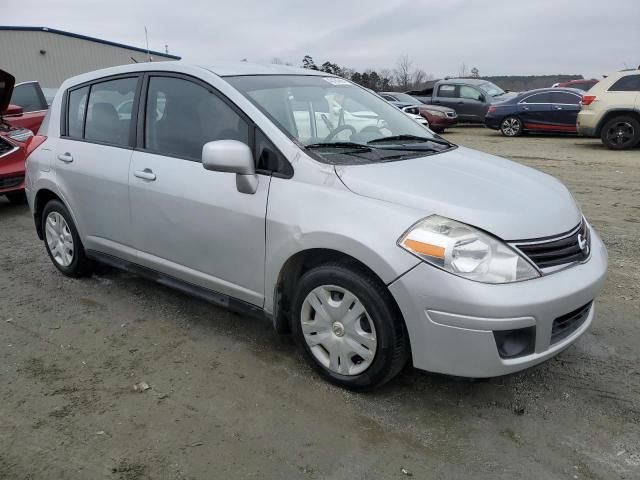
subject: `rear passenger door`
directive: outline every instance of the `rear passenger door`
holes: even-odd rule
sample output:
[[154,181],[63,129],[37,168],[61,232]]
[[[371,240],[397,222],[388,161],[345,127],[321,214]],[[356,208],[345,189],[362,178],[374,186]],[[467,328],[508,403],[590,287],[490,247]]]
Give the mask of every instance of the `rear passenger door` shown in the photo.
[[518,113],[524,124],[524,128],[529,130],[540,131],[548,130],[552,129],[551,118],[550,114],[551,110],[551,98],[550,93],[542,92],[530,95],[519,102],[517,107]]
[[437,86],[433,100],[433,104],[446,106],[454,109],[460,115],[461,102],[459,98],[459,91],[457,85],[449,84],[441,84]]
[[80,231],[86,249],[98,251],[131,260],[135,259],[129,210],[129,189],[128,184],[129,166],[132,154],[135,129],[135,119],[119,119],[116,110],[117,105],[126,100],[137,101],[140,75],[125,75],[101,80],[73,88],[65,93],[61,137],[54,142],[54,165],[58,185]]
[[[147,92],[146,101],[139,109],[138,143],[131,165],[129,177],[131,200],[132,230],[140,264],[183,281],[262,307],[264,296],[265,218],[270,175],[259,175],[258,190],[252,195],[238,192],[234,174],[204,170],[201,161],[202,146],[208,141],[231,139],[253,145],[254,133],[252,125],[235,106],[208,84],[186,76],[153,73],[146,75],[143,91]],[[273,162],[273,157],[265,157],[265,163]]]

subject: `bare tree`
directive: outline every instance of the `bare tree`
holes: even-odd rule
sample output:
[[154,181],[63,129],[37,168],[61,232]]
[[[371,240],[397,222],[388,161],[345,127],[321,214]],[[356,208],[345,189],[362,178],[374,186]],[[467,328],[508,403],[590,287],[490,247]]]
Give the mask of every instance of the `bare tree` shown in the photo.
[[409,89],[411,83],[412,77],[412,71],[413,62],[408,55],[402,55],[398,60],[394,71],[396,79],[398,86],[405,90]]
[[275,57],[271,60],[271,64],[274,64],[281,65],[285,63],[278,57]]
[[460,67],[458,75],[460,78],[464,78],[468,76],[468,70],[466,64],[463,62]]

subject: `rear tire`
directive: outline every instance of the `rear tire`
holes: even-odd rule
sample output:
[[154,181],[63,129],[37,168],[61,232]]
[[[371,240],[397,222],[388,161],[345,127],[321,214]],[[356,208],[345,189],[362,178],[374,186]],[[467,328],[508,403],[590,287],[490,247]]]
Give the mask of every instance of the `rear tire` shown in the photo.
[[500,130],[503,135],[509,137],[516,137],[521,135],[523,131],[523,123],[518,117],[510,116],[503,119],[500,124]]
[[42,215],[42,230],[44,238],[45,247],[50,258],[55,267],[64,275],[75,278],[86,276],[92,272],[93,263],[87,258],[76,227],[67,208],[59,200],[51,200],[45,205]]
[[27,201],[26,195],[25,191],[19,191],[17,192],[7,193],[6,196],[9,202],[14,205],[24,205]]
[[615,150],[621,150],[633,148],[640,143],[640,122],[633,117],[629,116],[619,116],[611,119],[606,122],[601,131],[601,141],[607,148]]
[[300,280],[294,296],[292,326],[294,336],[301,345],[308,362],[325,379],[341,387],[353,390],[367,390],[384,384],[400,372],[408,360],[410,351],[408,335],[400,313],[390,293],[384,284],[358,265],[337,262],[317,267],[305,273]]

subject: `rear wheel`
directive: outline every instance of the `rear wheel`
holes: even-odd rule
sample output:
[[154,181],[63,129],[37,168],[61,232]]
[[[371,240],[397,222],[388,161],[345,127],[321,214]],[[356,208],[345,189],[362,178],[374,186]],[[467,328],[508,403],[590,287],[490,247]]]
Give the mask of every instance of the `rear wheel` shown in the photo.
[[92,269],[92,263],[86,256],[77,230],[66,207],[59,200],[51,200],[45,206],[42,216],[42,231],[44,232],[45,246],[48,254],[56,268],[66,276],[79,277],[88,275]]
[[601,139],[604,145],[611,149],[618,150],[629,149],[634,147],[640,143],[640,122],[634,118],[629,116],[620,116],[610,119],[603,127],[601,133]]
[[395,376],[405,366],[409,352],[409,341],[401,316],[385,286],[362,268],[342,263],[332,263],[312,269],[301,277],[294,300],[294,333],[311,365],[326,379],[339,386],[355,390],[369,389],[381,385]]
[[27,202],[26,195],[24,191],[20,191],[18,192],[14,192],[6,194],[6,196],[8,200],[11,204],[18,205],[22,205],[26,203]]
[[515,137],[521,135],[523,130],[523,125],[521,120],[518,117],[510,116],[502,120],[500,127],[500,130],[503,135],[509,137]]

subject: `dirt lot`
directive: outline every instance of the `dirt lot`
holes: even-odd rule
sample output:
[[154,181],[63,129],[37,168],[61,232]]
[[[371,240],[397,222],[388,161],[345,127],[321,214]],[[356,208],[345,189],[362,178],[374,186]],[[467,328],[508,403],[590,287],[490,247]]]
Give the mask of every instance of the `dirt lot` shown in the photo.
[[[27,207],[13,207],[0,199],[0,479],[126,479],[295,478],[366,479],[388,478],[489,479],[640,479],[640,151],[608,152],[597,141],[567,137],[525,137],[509,140],[484,129],[458,128],[445,135],[454,142],[507,157],[555,175],[568,185],[609,248],[610,268],[606,287],[598,302],[598,316],[591,331],[558,357],[530,371],[477,383],[407,369],[398,379],[372,394],[352,394],[323,383],[306,365],[289,337],[277,337],[267,323],[239,316],[128,274],[106,270],[86,280],[67,280],[54,269],[38,240]],[[152,387],[143,393],[133,392],[132,385],[143,380]]]

